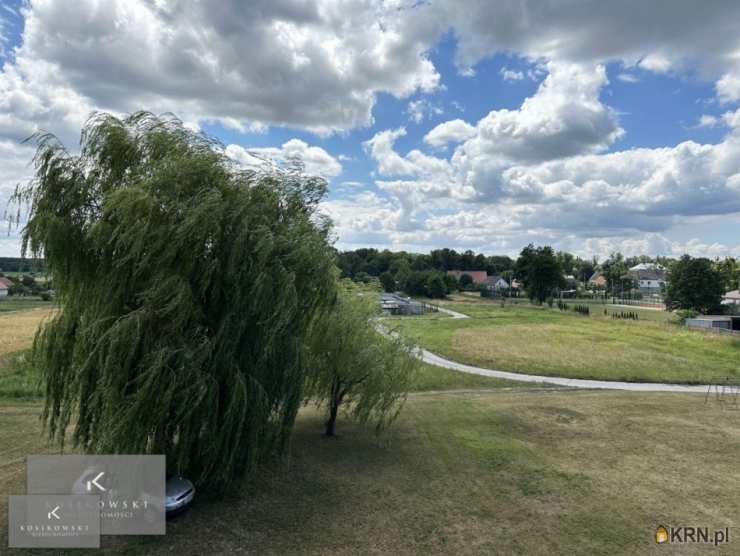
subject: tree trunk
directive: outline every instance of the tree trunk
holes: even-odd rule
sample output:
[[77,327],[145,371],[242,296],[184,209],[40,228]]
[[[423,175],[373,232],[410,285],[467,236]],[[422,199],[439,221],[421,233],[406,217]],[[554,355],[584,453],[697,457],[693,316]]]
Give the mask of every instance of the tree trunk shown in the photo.
[[335,425],[338,411],[339,403],[333,398],[330,404],[329,418],[326,422],[325,436],[330,437],[335,437]]
[[340,406],[345,393],[341,387],[341,383],[337,380],[332,386],[330,403],[329,408],[329,416],[326,422],[325,437],[335,437],[335,427],[339,406]]

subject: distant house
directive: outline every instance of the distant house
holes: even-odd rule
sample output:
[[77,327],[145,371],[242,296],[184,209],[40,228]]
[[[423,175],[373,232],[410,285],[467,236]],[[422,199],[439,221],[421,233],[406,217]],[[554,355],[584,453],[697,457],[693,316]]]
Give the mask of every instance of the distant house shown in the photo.
[[5,277],[0,277],[0,297],[7,296],[10,288],[13,284],[14,283],[7,278]]
[[509,283],[499,275],[494,275],[492,276],[488,276],[486,282],[486,286],[489,290],[500,291],[509,289]]
[[724,305],[740,305],[740,290],[734,290],[726,292],[723,296],[722,303]]
[[472,279],[474,284],[486,284],[488,277],[486,270],[448,270],[447,273],[448,276],[453,276],[458,282],[462,275],[469,275]]
[[597,271],[589,278],[589,284],[596,287],[602,288],[606,286],[607,282],[606,278],[602,273]]
[[658,293],[666,287],[667,283],[667,274],[664,267],[655,263],[641,263],[629,269],[629,275],[636,281],[641,292],[646,293]]

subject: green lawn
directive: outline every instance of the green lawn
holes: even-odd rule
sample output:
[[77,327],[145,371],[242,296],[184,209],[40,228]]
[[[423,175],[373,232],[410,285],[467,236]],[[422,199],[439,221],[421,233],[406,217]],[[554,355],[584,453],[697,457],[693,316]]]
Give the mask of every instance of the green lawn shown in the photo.
[[[724,410],[714,399],[705,405],[703,395],[655,394],[575,390],[520,383],[454,372],[424,364],[397,423],[381,438],[341,416],[336,440],[322,437],[324,415],[308,405],[299,414],[288,457],[266,464],[249,484],[236,485],[225,497],[200,492],[192,510],[169,522],[166,537],[102,537],[105,553],[142,555],[263,554],[638,554],[665,553],[670,548],[655,546],[653,536],[657,525],[703,525],[713,528],[730,527],[733,543],[712,553],[738,553],[740,538],[740,476],[736,472],[740,441],[736,411]],[[58,451],[46,443],[39,418],[42,406],[34,374],[24,357],[34,329],[50,312],[37,310],[0,316],[0,331],[17,330],[0,358],[0,523],[7,523],[7,495],[25,493],[25,455]],[[456,321],[437,315],[391,322],[433,327],[480,321],[515,323],[529,315],[550,326],[575,317],[537,309],[485,309],[475,308],[476,319]],[[708,546],[682,546],[681,554],[705,554]],[[0,547],[8,546],[4,525],[0,529]]]
[[532,389],[547,388],[552,388],[552,385],[532,383],[525,383],[496,378],[464,373],[422,363],[418,375],[416,383],[412,390],[416,392],[474,389],[513,388],[521,389],[526,388]]
[[688,330],[677,324],[642,317],[642,313],[666,316],[665,312],[641,311],[641,321],[615,320],[601,310],[593,310],[589,318],[575,313],[522,305],[501,307],[500,301],[449,301],[442,305],[469,315],[473,318],[456,320],[439,313],[416,317],[387,318],[387,324],[397,329],[423,347],[454,360],[483,367],[508,371],[593,379],[690,383],[701,383],[723,380],[727,377],[740,381],[740,339]]
[[5,296],[0,298],[0,313],[14,311],[21,311],[35,308],[52,307],[54,302],[48,301],[43,301],[40,297],[30,296],[25,297],[21,296]]
[[[560,390],[525,391],[500,389],[491,391],[411,394],[397,423],[379,443],[370,430],[340,420],[337,439],[322,439],[322,416],[309,406],[300,412],[288,459],[264,467],[255,481],[217,499],[200,492],[195,507],[169,524],[166,537],[103,537],[103,546],[109,554],[442,554],[675,554],[675,547],[657,547],[652,538],[657,525],[697,524],[715,528],[731,527],[732,545],[720,550],[701,545],[683,547],[682,554],[737,554],[740,541],[740,487],[736,456],[740,451],[737,416],[713,403],[706,405],[702,395],[646,394]],[[7,495],[24,492],[24,455],[49,451],[40,433],[38,402],[0,401],[0,523],[6,523]],[[0,546],[6,546],[4,527],[0,529]]]

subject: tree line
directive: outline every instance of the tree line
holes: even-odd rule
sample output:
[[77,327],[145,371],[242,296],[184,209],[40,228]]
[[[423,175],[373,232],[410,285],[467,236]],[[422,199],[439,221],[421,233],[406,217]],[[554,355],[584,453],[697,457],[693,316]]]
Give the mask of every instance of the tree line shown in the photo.
[[575,285],[567,281],[569,276],[581,289],[596,288],[587,282],[596,271],[605,277],[606,285],[602,294],[619,297],[632,296],[639,286],[628,270],[641,263],[654,263],[665,268],[668,285],[663,294],[667,308],[692,310],[700,312],[722,311],[721,302],[723,293],[740,287],[740,262],[733,257],[711,260],[707,258],[684,256],[680,258],[640,256],[627,257],[617,251],[602,261],[597,258],[585,259],[565,251],[555,251],[551,246],[536,246],[531,244],[524,247],[516,259],[503,255],[486,255],[468,250],[461,253],[451,249],[437,249],[425,254],[379,250],[369,248],[338,252],[337,260],[343,277],[367,283],[377,280],[386,291],[405,291],[408,295],[441,298],[456,290],[473,288],[472,279],[466,274],[458,280],[446,274],[447,270],[484,270],[490,275],[500,275],[510,283],[512,279],[518,280],[527,296],[538,304],[557,296],[560,290]]

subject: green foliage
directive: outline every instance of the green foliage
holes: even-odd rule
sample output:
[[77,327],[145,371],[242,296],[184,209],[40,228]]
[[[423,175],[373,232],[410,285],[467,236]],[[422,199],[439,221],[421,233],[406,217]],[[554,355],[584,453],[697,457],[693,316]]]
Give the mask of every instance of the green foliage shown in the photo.
[[384,292],[394,292],[396,289],[396,282],[393,276],[390,272],[387,271],[380,274],[379,279],[380,283],[383,288]]
[[684,309],[676,311],[677,316],[683,321],[696,317],[700,314],[696,310],[690,309]]
[[425,296],[433,298],[444,298],[450,290],[444,274],[438,271],[410,270],[405,275],[404,280],[401,284],[401,289],[411,296]]
[[523,249],[516,263],[516,274],[530,298],[541,303],[551,296],[554,290],[564,284],[562,267],[550,246],[537,247],[531,244]]
[[23,250],[45,258],[46,269],[52,277],[60,311],[36,336],[33,353],[44,379],[46,400],[43,416],[51,437],[63,444],[70,425],[74,444],[92,453],[165,453],[170,471],[186,474],[199,484],[222,486],[254,469],[260,458],[285,446],[303,395],[302,387],[307,369],[304,354],[305,338],[316,313],[336,295],[333,255],[327,240],[330,225],[317,215],[317,206],[327,190],[324,180],[303,177],[299,168],[271,174],[237,170],[214,140],[186,129],[179,120],[140,112],[121,120],[106,114],[94,114],[82,130],[80,156],[71,156],[52,135],[38,136],[35,179],[16,193],[16,199],[30,203],[30,217],[23,233]]
[[364,248],[353,251],[346,251],[338,254],[338,264],[342,272],[342,276],[356,279],[356,275],[361,272],[371,276],[378,276],[384,272],[388,271],[394,276],[397,282],[402,283],[408,270],[427,271],[436,270],[444,273],[448,270],[484,270],[491,275],[498,274],[507,270],[512,270],[515,262],[507,256],[486,256],[469,250],[461,253],[449,248],[433,250],[428,254],[409,253],[404,251],[394,252],[387,250],[379,251],[375,249]]
[[732,257],[726,257],[725,259],[719,260],[714,263],[715,268],[721,276],[723,287],[725,291],[735,290],[740,288],[740,263]]
[[327,407],[326,436],[333,436],[339,409],[344,406],[349,414],[361,423],[372,422],[378,432],[390,425],[397,416],[414,381],[419,362],[411,353],[411,346],[399,336],[393,334],[383,335],[376,330],[374,318],[378,314],[377,293],[366,289],[362,289],[351,283],[344,282],[334,305],[325,317],[315,321],[310,340],[309,351],[313,371],[309,376],[306,391],[307,398]]
[[459,289],[459,284],[457,280],[454,276],[445,274],[442,276],[445,283],[446,293],[451,293]]
[[721,301],[724,291],[723,280],[719,271],[715,269],[711,261],[705,258],[693,258],[685,254],[680,260],[673,264],[670,270],[665,302],[668,310],[683,309],[692,309],[701,313],[710,313],[721,309]]
[[[572,309],[573,311],[578,313],[584,316],[590,316],[590,309],[589,305],[583,304],[577,304],[572,307],[567,303],[559,299],[557,303],[557,308],[562,311],[567,311]],[[605,310],[604,310],[606,315],[606,308]]]
[[430,273],[427,278],[426,283],[426,291],[429,298],[444,298],[448,292],[446,282],[443,275],[439,273]]
[[459,284],[461,289],[468,289],[472,288],[473,284],[473,278],[468,274],[462,274],[459,279]]
[[636,312],[632,311],[620,311],[619,313],[615,312],[612,313],[611,316],[612,319],[635,320],[639,320],[639,316]]
[[625,281],[632,280],[628,275],[628,266],[622,254],[617,252],[611,254],[609,258],[601,265],[601,271],[607,282],[607,290],[614,294],[621,293],[625,290]]

